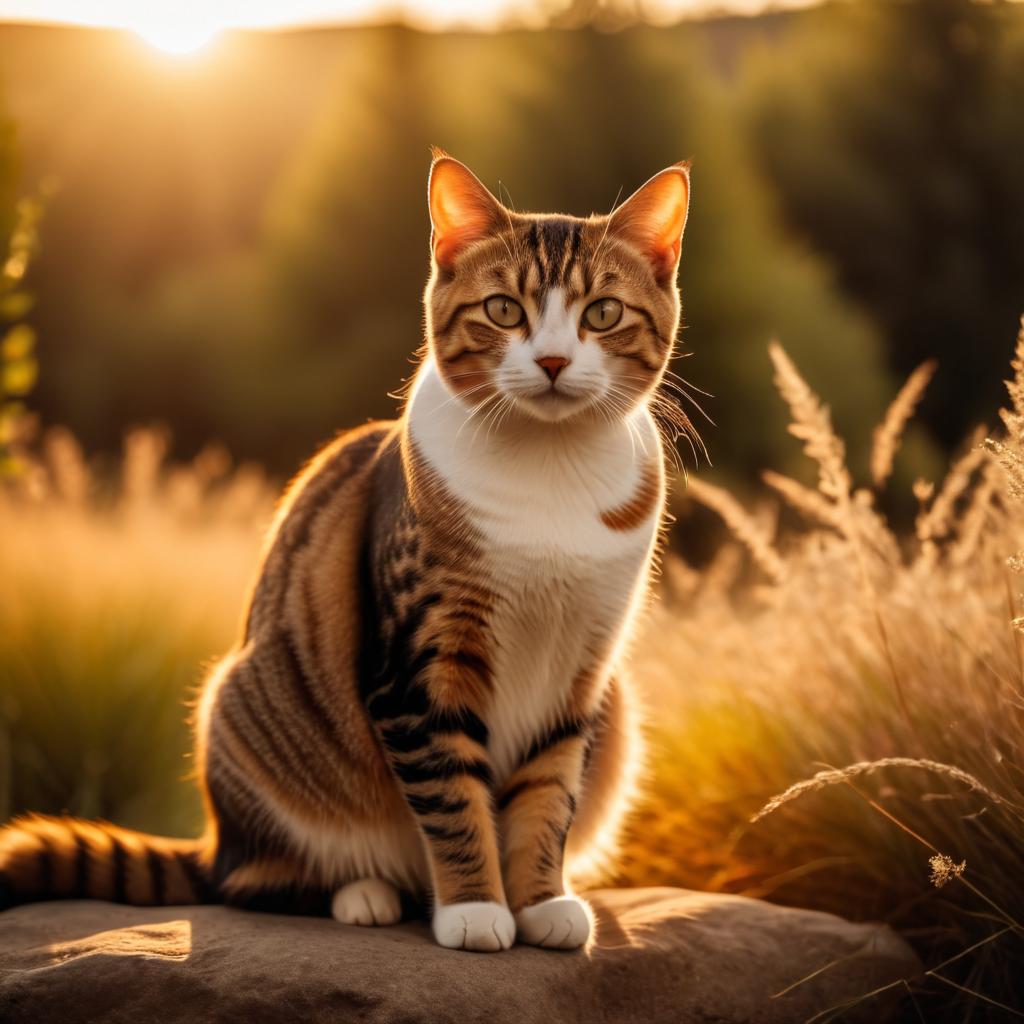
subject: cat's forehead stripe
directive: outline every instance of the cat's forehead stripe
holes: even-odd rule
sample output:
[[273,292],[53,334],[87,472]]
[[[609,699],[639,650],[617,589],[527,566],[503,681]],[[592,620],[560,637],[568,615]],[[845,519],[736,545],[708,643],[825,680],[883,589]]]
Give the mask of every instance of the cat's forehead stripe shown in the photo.
[[525,238],[526,252],[519,268],[518,280],[521,293],[525,293],[531,271],[536,270],[538,303],[542,305],[548,289],[569,284],[574,270],[579,263],[583,239],[584,223],[578,219],[566,217],[548,217],[531,222]]

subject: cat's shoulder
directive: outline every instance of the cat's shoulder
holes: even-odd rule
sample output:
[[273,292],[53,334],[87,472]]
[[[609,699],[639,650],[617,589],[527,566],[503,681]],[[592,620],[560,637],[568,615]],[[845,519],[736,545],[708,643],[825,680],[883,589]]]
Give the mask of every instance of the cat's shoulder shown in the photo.
[[324,445],[302,468],[290,484],[289,489],[302,482],[324,474],[341,475],[358,470],[376,459],[399,438],[401,431],[400,420],[377,420],[340,431],[333,440]]
[[341,432],[314,455],[292,479],[283,492],[275,518],[275,533],[288,523],[301,522],[315,516],[326,507],[343,502],[354,491],[363,491],[377,465],[396,449],[401,430],[399,420],[369,422]]

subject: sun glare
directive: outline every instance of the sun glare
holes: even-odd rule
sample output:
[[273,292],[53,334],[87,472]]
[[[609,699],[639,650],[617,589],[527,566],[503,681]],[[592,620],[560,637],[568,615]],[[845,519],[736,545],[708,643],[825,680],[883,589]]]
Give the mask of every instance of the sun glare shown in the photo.
[[142,39],[155,48],[171,55],[183,56],[197,52],[210,44],[220,31],[220,27],[212,23],[183,18],[179,20],[163,19],[151,21],[140,19],[138,24],[132,26],[134,32]]

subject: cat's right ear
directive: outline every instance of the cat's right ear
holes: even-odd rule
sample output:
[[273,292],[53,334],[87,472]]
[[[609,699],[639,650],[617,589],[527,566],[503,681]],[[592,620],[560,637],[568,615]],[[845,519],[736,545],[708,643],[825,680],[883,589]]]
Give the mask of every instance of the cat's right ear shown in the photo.
[[460,251],[494,231],[500,222],[502,207],[475,175],[464,165],[439,149],[434,148],[428,186],[428,200],[432,227],[431,244],[434,257],[439,266],[450,270]]
[[610,215],[610,229],[642,252],[649,260],[657,281],[661,284],[674,279],[679,262],[682,237],[687,218],[690,186],[688,161],[682,161],[658,173],[624,202]]

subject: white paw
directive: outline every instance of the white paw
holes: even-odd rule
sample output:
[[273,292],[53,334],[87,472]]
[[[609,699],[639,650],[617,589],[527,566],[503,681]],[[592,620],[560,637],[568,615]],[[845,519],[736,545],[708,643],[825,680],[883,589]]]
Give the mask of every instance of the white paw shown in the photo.
[[395,924],[401,919],[401,906],[399,892],[391,883],[379,879],[367,878],[350,883],[335,892],[332,902],[332,915],[339,923],[366,926],[379,926]]
[[491,952],[509,949],[513,944],[515,936],[515,921],[506,906],[493,902],[468,902],[436,907],[433,917],[433,933],[438,944],[447,948]]
[[573,896],[560,896],[523,908],[516,914],[517,936],[520,942],[552,949],[575,949],[585,944],[590,934],[590,921],[584,902]]

